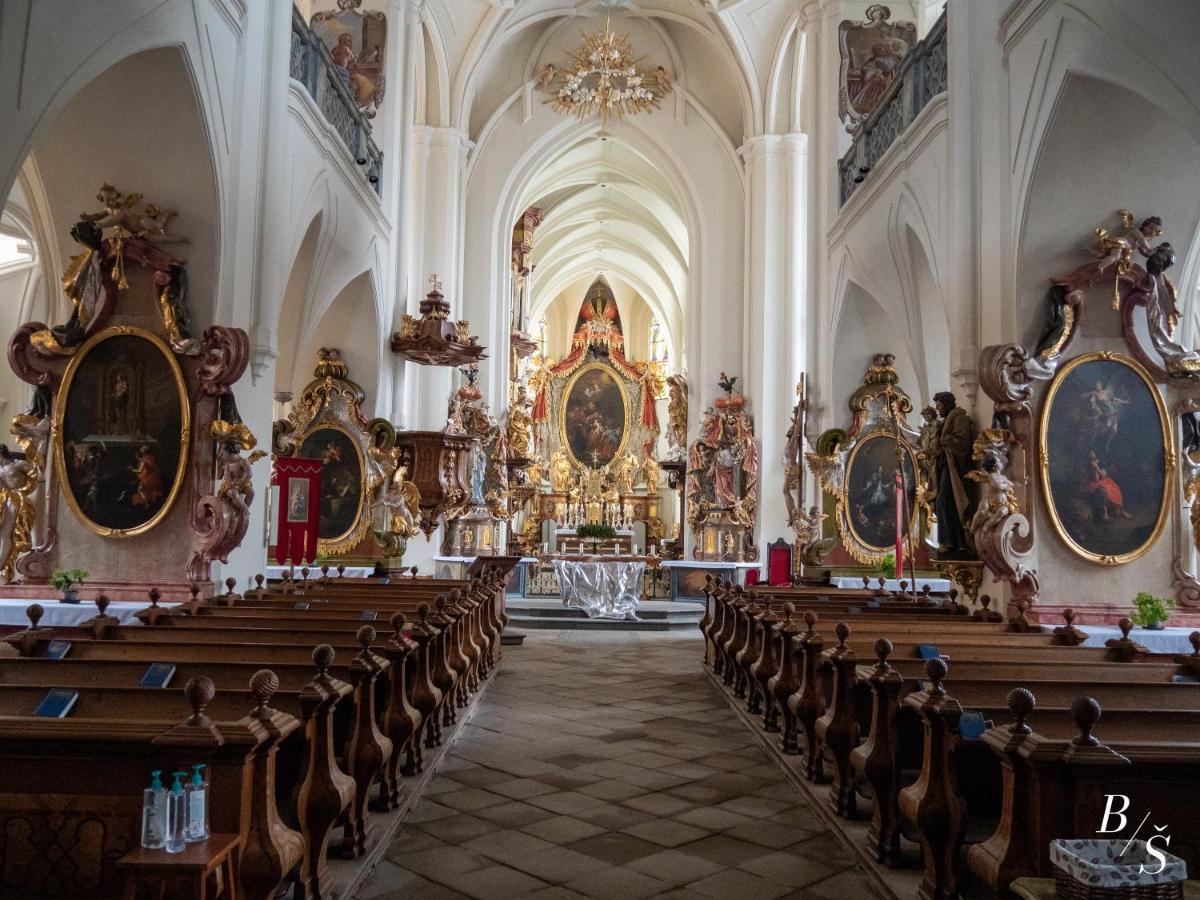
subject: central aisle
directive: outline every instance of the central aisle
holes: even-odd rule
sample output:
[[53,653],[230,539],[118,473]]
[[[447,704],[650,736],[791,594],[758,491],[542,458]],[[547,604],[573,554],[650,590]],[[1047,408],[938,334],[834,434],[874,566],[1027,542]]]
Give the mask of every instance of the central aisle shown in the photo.
[[556,897],[637,898],[650,896],[767,899],[781,897],[868,898],[875,894],[843,849],[820,828],[819,821],[701,671],[702,646],[697,633],[545,631],[529,633],[522,647],[507,647],[493,684],[389,852],[357,896],[367,898],[495,898]]

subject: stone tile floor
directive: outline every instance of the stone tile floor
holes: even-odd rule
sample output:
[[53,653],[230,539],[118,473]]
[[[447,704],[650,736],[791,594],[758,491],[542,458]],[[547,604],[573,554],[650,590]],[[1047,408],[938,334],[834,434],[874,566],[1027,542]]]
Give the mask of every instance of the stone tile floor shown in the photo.
[[681,633],[548,631],[530,633],[522,647],[510,647],[487,694],[383,860],[357,895],[358,900],[395,900],[413,898],[685,898],[870,898],[879,896],[844,849],[821,826],[802,795],[785,777],[700,671],[702,646],[698,635]]

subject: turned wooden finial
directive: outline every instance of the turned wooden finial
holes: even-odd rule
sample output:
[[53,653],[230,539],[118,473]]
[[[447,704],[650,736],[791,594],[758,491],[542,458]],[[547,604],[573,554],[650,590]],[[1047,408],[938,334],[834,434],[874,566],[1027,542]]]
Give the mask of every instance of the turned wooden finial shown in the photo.
[[1190,632],[1188,639],[1193,648],[1193,652],[1191,655],[1196,657],[1200,657],[1200,630]]
[[426,625],[430,610],[429,603],[423,602],[418,606],[417,613],[421,625]]
[[1122,633],[1122,639],[1129,640],[1129,635],[1133,627],[1133,623],[1131,619],[1127,617],[1123,617],[1118,623],[1118,626]]
[[194,581],[189,585],[190,600],[194,603],[198,600],[200,591],[199,585]]
[[1080,730],[1080,734],[1070,742],[1075,746],[1097,746],[1100,742],[1091,733],[1101,716],[1101,706],[1094,698],[1086,697],[1081,697],[1072,702],[1070,710],[1076,725]]
[[907,591],[909,583],[908,579],[901,579],[899,583],[900,589],[900,594],[907,594]]
[[40,604],[34,603],[27,607],[26,611],[26,615],[30,623],[30,629],[36,629],[41,618],[43,617],[45,610]]
[[[955,587],[951,587],[948,593],[950,601],[950,605],[955,606],[959,605],[958,604],[957,600],[959,592]],[[928,590],[928,585],[926,587]]]
[[414,565],[410,568],[411,576],[415,579],[418,575],[418,571],[419,571],[418,567]]
[[339,563],[336,569],[339,577],[344,577],[346,567],[344,563]]
[[435,599],[435,607],[439,615],[444,613],[447,601],[447,596],[444,594],[440,594]]
[[948,673],[949,666],[943,658],[935,657],[926,661],[924,669],[927,676],[932,683],[932,688],[927,690],[926,694],[944,696],[946,692],[941,683]]
[[1021,599],[1016,602],[1015,606],[1018,612],[1022,617],[1028,611],[1028,604],[1025,600]]
[[185,724],[193,726],[207,726],[211,723],[205,713],[206,708],[215,695],[215,685],[212,679],[207,676],[197,676],[190,679],[184,687],[185,698],[192,709],[192,715]]
[[887,658],[893,650],[893,645],[891,641],[885,638],[881,637],[874,642],[874,651],[879,661],[876,667],[876,672],[881,673],[889,672],[891,668]]
[[864,590],[868,590],[870,586],[870,580],[869,576],[862,576],[863,588]]
[[931,587],[929,584],[925,584],[921,590],[921,595],[926,601],[930,600],[932,591],[931,592]]
[[260,573],[255,575],[254,579],[257,590],[262,590],[265,579],[263,574]]
[[160,599],[161,595],[160,591],[156,588],[152,588],[147,592],[151,603],[151,607],[157,608],[159,599]]
[[790,625],[792,616],[795,611],[795,605],[789,601],[783,604],[784,622],[785,626]]
[[328,678],[328,670],[332,665],[336,657],[335,651],[333,647],[327,644],[321,644],[316,647],[312,653],[312,660],[318,671],[318,677],[323,680]]
[[358,630],[356,636],[357,641],[364,654],[368,653],[371,644],[375,641],[377,636],[376,631],[371,625],[363,625]]
[[846,641],[849,637],[851,633],[849,625],[844,622],[839,622],[835,628],[835,634],[838,640],[838,649],[844,650],[846,647]]
[[100,593],[94,601],[100,616],[105,616],[111,601],[105,594]]
[[805,612],[804,616],[804,620],[806,627],[806,634],[811,635],[814,633],[815,625],[818,619],[816,613],[810,610]]
[[233,594],[236,586],[236,579],[233,577],[227,577],[224,582],[227,589],[227,594]]
[[275,711],[268,706],[270,701],[279,688],[280,684],[278,677],[272,670],[263,668],[257,671],[252,676],[249,683],[251,693],[255,701],[255,708],[252,714],[255,718],[263,719],[271,717]]
[[1027,718],[1034,711],[1036,702],[1033,694],[1027,689],[1018,687],[1008,693],[1006,702],[1008,707],[1015,717],[1016,721],[1012,729],[1014,734],[1031,734],[1032,730],[1026,722]]
[[308,581],[309,571],[310,571],[308,566],[303,566],[300,573],[303,581]]
[[393,640],[398,641],[402,636],[402,632],[407,623],[406,615],[402,612],[393,612],[389,619],[393,632]]
[[323,563],[320,568],[322,578],[327,578],[330,566],[326,563]]
[[985,593],[979,596],[979,601],[985,612],[988,611],[991,603],[991,599],[990,595]]
[[1076,614],[1073,608],[1065,608],[1061,614],[1068,627],[1072,627]]

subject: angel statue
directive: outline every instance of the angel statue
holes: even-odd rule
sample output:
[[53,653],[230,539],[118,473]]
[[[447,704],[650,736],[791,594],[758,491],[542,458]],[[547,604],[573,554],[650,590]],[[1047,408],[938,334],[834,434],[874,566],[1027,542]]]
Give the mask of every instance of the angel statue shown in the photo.
[[[1098,242],[1098,252],[1101,256],[1096,265],[1100,274],[1115,265],[1116,278],[1129,275],[1132,270],[1134,249],[1146,259],[1155,251],[1151,242],[1162,233],[1163,227],[1161,217],[1151,215],[1135,228],[1133,213],[1122,208],[1119,212],[1124,230],[1124,235],[1114,236],[1101,226],[1095,229]],[[1120,301],[1118,282],[1114,280],[1113,309],[1119,309]]]
[[572,468],[565,450],[559,447],[552,455],[550,462],[550,477],[552,490],[556,493],[565,493],[570,490],[571,484]]
[[971,533],[983,530],[998,523],[1006,517],[1019,513],[1019,506],[1015,494],[1015,485],[1005,473],[1006,460],[993,451],[989,450],[984,452],[980,461],[980,468],[967,473],[967,477],[981,484],[981,495],[977,509],[969,524]]
[[416,485],[407,479],[408,466],[400,464],[391,478],[385,482],[386,487],[381,496],[381,502],[388,512],[388,531],[405,538],[413,537],[418,531],[419,509],[421,497],[420,492]]
[[12,453],[5,444],[0,444],[0,580],[6,583],[13,580],[17,558],[31,548],[33,527],[37,510],[29,497],[38,485],[39,477],[37,468],[30,463],[23,454]]
[[796,535],[794,545],[799,562],[812,566],[822,565],[826,554],[831,550],[836,538],[823,538],[823,522],[829,517],[821,511],[818,506],[812,505],[806,514],[798,513],[791,525]]
[[539,68],[536,84],[536,89],[543,91],[549,91],[557,75],[557,68],[552,62],[547,62]]
[[510,406],[508,413],[507,428],[509,458],[520,459],[528,458],[532,451],[532,421],[526,389],[524,385],[519,385],[517,392],[517,396]]

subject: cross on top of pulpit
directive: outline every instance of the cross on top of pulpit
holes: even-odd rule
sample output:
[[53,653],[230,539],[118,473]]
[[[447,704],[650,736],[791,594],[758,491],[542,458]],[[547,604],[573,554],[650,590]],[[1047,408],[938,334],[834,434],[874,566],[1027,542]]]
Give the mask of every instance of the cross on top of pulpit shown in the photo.
[[436,293],[440,294],[442,291],[442,281],[437,273],[432,273],[429,277],[430,293]]

